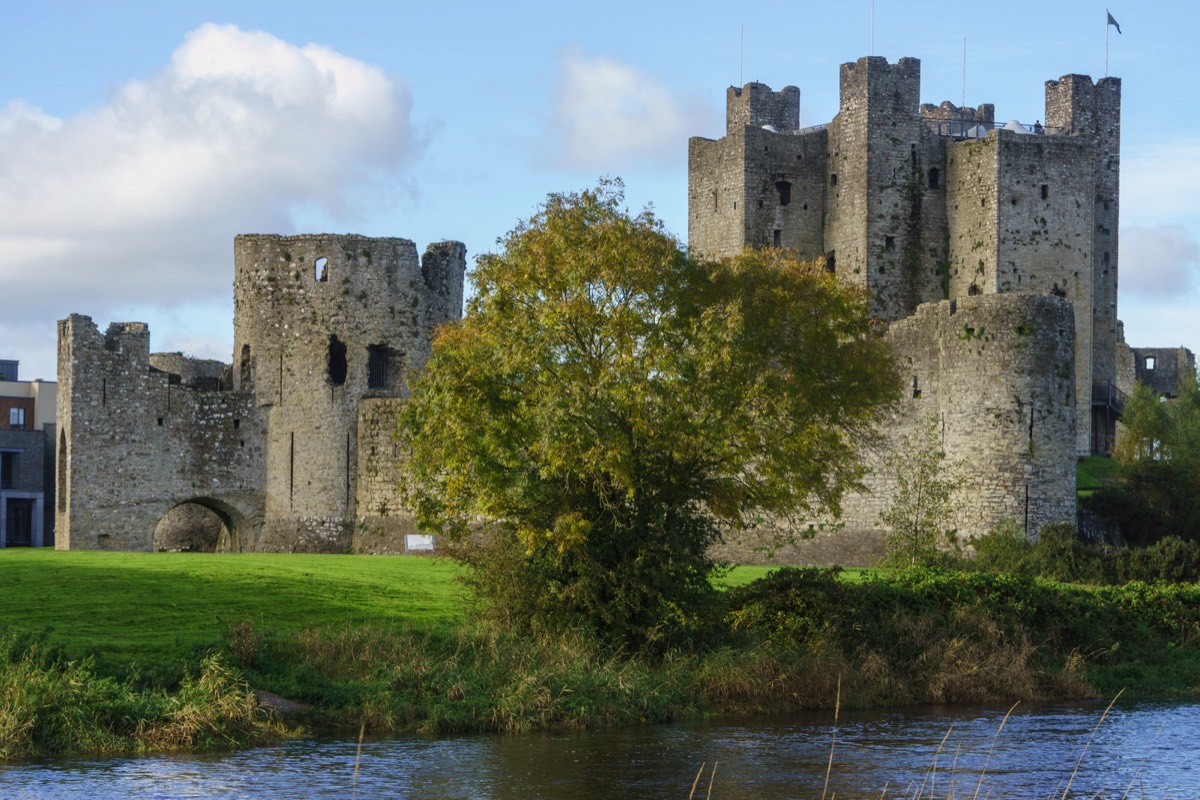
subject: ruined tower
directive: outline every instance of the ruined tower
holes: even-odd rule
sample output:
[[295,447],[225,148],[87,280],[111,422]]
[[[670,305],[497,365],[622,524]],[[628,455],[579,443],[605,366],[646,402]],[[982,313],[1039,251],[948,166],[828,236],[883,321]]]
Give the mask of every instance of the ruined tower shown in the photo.
[[413,527],[394,505],[396,453],[390,442],[409,374],[428,360],[434,328],[461,315],[466,249],[458,242],[431,244],[420,260],[411,240],[346,235],[238,236],[234,244],[235,356],[231,366],[172,354],[150,354],[150,332],[143,323],[114,323],[103,336],[89,318],[75,315],[59,323],[59,397],[61,486],[57,516],[60,548],[154,549],[156,525],[180,505],[200,506],[216,514],[230,537],[230,549],[341,552],[356,548],[395,552],[394,534]]
[[294,539],[301,549],[344,549],[357,512],[358,419],[360,402],[374,398],[402,397],[410,371],[422,367],[429,354],[432,328],[461,315],[464,250],[457,242],[431,246],[421,263],[411,240],[348,236],[308,235],[288,237],[256,235],[237,237],[235,244],[234,317],[235,388],[251,391],[266,419],[264,548],[278,549]]

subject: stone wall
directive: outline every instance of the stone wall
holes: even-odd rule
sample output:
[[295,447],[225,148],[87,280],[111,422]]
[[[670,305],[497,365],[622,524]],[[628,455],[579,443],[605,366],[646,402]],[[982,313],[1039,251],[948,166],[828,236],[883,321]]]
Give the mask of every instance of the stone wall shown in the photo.
[[207,392],[188,388],[151,366],[149,329],[143,323],[115,323],[102,335],[89,317],[74,314],[59,323],[59,375],[58,408],[60,477],[56,545],[61,549],[151,550],[155,525],[174,505],[194,501],[221,514],[242,537],[241,546],[253,546],[261,519],[261,500],[263,419],[246,392]]
[[887,333],[905,377],[906,396],[899,411],[885,422],[886,444],[871,455],[872,470],[865,480],[865,490],[845,497],[842,519],[793,523],[779,522],[740,534],[729,534],[720,556],[743,563],[773,562],[867,566],[878,562],[887,533],[879,518],[897,492],[896,478],[881,465],[905,436],[920,431],[931,419],[937,426],[946,455],[946,472],[958,480],[959,511],[952,524],[964,541],[987,532],[1003,519],[1013,519],[1031,535],[1047,523],[1075,520],[1073,357],[1072,304],[1052,295],[1015,293],[985,295],[921,305],[913,316],[892,324]]
[[418,533],[413,517],[397,503],[398,469],[401,457],[395,438],[401,400],[390,398],[367,398],[360,404],[358,422],[359,439],[357,497],[357,518],[350,549],[357,553],[389,554],[406,552],[405,536]]
[[1132,376],[1132,380],[1127,379],[1122,382],[1131,393],[1134,383],[1140,383],[1149,387],[1161,396],[1171,398],[1178,396],[1184,380],[1194,380],[1196,369],[1195,356],[1189,349],[1180,347],[1174,348],[1130,348],[1130,358],[1126,361],[1127,369]]
[[[362,501],[376,508],[358,519],[359,405],[404,396],[409,373],[424,366],[435,326],[460,317],[465,260],[464,246],[453,241],[431,245],[420,261],[410,240],[313,235],[292,237],[242,236],[235,241],[235,364],[193,359],[177,354],[149,354],[149,331],[143,323],[115,323],[102,336],[89,318],[75,314],[59,323],[60,496],[57,512],[60,548],[147,550],[153,548],[345,552],[376,522],[391,532],[393,519],[378,513],[390,478],[373,476]],[[383,436],[374,426],[367,434],[374,449]],[[171,511],[189,504],[214,513],[216,522],[199,509]],[[374,466],[387,456],[381,452],[367,460]]]
[[431,333],[437,325],[460,317],[466,253],[460,243],[432,244],[421,261],[411,240],[345,236],[239,236],[235,243],[235,352],[239,355],[234,384],[253,388],[257,404],[267,416],[266,467],[266,517],[262,547],[271,550],[348,551],[357,515],[355,507],[358,454],[358,404],[363,398],[395,396],[406,392],[407,374],[422,367],[429,354]]

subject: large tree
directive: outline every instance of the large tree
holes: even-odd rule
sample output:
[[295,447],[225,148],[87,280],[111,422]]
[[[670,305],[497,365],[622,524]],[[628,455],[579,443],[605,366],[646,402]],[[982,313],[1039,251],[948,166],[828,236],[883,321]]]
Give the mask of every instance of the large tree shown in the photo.
[[1122,465],[1114,485],[1096,493],[1088,502],[1092,508],[1119,522],[1123,533],[1133,543],[1149,544],[1170,534],[1185,539],[1200,539],[1200,389],[1194,372],[1181,377],[1179,396],[1166,401],[1148,386],[1139,383],[1123,407],[1120,432],[1113,457]]
[[442,328],[425,371],[416,378],[400,424],[405,499],[424,527],[451,535],[488,610],[516,629],[586,627],[617,643],[663,645],[697,629],[712,598],[713,548],[725,529],[752,523],[761,516],[838,512],[840,496],[862,476],[858,450],[871,436],[877,412],[899,392],[896,370],[862,293],[842,286],[819,265],[803,264],[780,250],[756,251],[714,264],[687,256],[649,210],[633,216],[625,210],[619,181],[577,194],[552,195],[538,212],[501,240],[499,253],[481,256],[472,275],[475,290],[461,324]]

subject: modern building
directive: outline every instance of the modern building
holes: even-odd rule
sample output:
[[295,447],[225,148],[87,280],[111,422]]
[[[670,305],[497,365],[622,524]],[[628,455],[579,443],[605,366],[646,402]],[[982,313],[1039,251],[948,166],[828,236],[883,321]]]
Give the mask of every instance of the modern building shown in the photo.
[[0,359],[0,547],[33,546],[50,546],[54,544],[55,444],[56,383],[40,380],[22,382],[19,378],[19,361]]

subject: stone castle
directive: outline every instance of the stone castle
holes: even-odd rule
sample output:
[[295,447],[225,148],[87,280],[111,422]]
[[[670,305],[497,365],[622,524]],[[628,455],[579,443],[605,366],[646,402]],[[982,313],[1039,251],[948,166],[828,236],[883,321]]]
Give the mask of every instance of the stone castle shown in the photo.
[[[1116,310],[1121,81],[1070,75],[1045,83],[1045,123],[996,125],[993,107],[920,104],[920,61],[869,57],[840,67],[840,110],[828,125],[799,128],[799,89],[790,85],[777,92],[758,82],[727,90],[727,133],[719,141],[693,137],[689,145],[689,248],[705,256],[731,255],[747,247],[783,246],[808,259],[821,257],[839,279],[869,291],[873,314],[886,324],[908,386],[903,408],[888,427],[893,441],[933,419],[968,494],[956,523],[961,534],[980,534],[1007,517],[1032,533],[1046,523],[1075,519],[1075,457],[1110,450],[1118,411],[1117,362],[1121,342]],[[863,493],[849,499],[841,532],[820,535],[786,557],[803,561],[833,560],[829,547],[846,562],[846,541],[858,542],[857,562],[871,561],[882,537],[878,515],[892,495],[892,477],[876,469]],[[733,548],[733,556],[748,561],[753,554]]]
[[151,354],[148,327],[141,323],[114,323],[102,334],[87,316],[73,315],[59,322],[57,547],[62,549],[319,551],[402,552],[413,526],[395,507],[396,454],[392,436],[408,373],[426,363],[434,326],[461,317],[466,249],[457,241],[431,245],[419,260],[414,243],[404,239],[325,235],[279,236],[238,236],[235,242],[235,363],[231,365],[172,354]]
[[[933,421],[967,495],[955,524],[961,533],[977,534],[1010,517],[1028,531],[1075,516],[1075,458],[1111,448],[1122,388],[1148,376],[1156,361],[1175,366],[1179,350],[1135,351],[1125,346],[1116,313],[1121,80],[1070,75],[1045,84],[1045,123],[996,125],[993,106],[920,105],[920,62],[872,57],[841,65],[841,108],[830,124],[799,129],[799,89],[751,83],[727,92],[727,131],[721,140],[694,138],[689,143],[689,248],[705,256],[725,256],[749,247],[783,246],[824,262],[841,280],[869,291],[873,312],[887,327],[908,385],[902,409],[887,425],[891,443]],[[239,236],[235,243],[235,351],[232,365],[150,352],[148,329],[141,323],[112,324],[103,335],[88,317],[74,315],[59,323],[57,547],[71,548],[401,552],[414,532],[410,518],[395,506],[395,450],[391,437],[408,372],[426,362],[434,326],[461,316],[465,248],[454,242],[431,245],[420,262],[412,241],[348,236]],[[894,478],[878,468],[845,507],[844,522],[777,554],[781,560],[815,563],[872,563],[882,548],[879,515],[894,491]],[[744,562],[757,560],[754,535],[730,545],[725,555]]]

